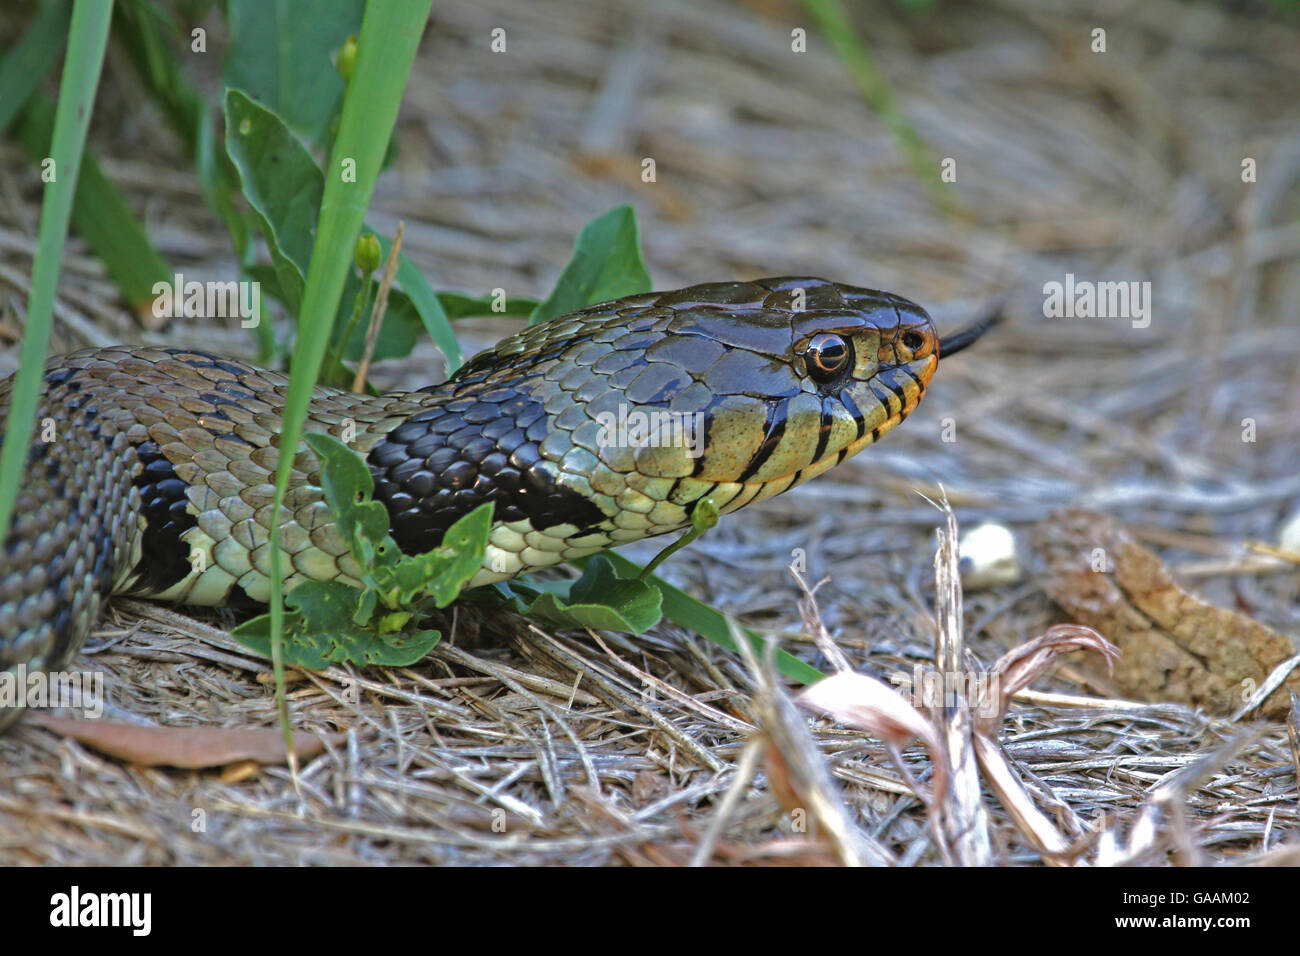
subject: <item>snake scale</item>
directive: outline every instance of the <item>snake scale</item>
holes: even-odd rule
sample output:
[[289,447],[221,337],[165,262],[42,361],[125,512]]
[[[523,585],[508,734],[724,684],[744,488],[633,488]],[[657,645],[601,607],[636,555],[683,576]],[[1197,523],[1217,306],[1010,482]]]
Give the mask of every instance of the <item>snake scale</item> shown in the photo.
[[[845,460],[900,423],[920,403],[940,356],[969,345],[983,328],[939,339],[927,312],[897,295],[811,278],[772,278],[637,295],[577,311],[527,329],[475,357],[442,385],[375,396],[317,387],[306,428],[340,437],[367,460],[397,543],[406,553],[434,548],[452,522],[487,500],[495,504],[488,550],[473,587],[689,525],[692,505],[709,495],[724,514],[783,492]],[[125,594],[196,605],[251,605],[269,599],[269,530],[287,376],[193,349],[119,347],[78,351],[50,361],[12,528],[0,552],[0,670],[61,668],[79,648],[110,595]],[[287,589],[306,579],[356,581],[359,570],[325,505],[316,458],[304,443],[297,447],[280,530]],[[701,426],[657,442],[655,430],[610,427],[651,417]],[[7,414],[11,381],[0,382],[0,410]]]

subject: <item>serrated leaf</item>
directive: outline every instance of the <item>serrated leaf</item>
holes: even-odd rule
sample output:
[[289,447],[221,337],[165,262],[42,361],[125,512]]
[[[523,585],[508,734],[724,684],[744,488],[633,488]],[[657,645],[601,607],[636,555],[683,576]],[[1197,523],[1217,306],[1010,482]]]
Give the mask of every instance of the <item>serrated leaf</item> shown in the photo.
[[351,630],[352,617],[357,608],[358,590],[343,582],[335,580],[331,581],[307,581],[294,588],[286,597],[286,605],[300,610],[305,630],[318,634]]
[[548,298],[533,311],[529,324],[537,324],[553,317],[594,304],[651,290],[651,280],[640,253],[637,220],[632,206],[623,204],[590,221],[579,234],[573,254]]
[[442,549],[450,548],[462,553],[472,550],[478,550],[480,560],[491,528],[493,510],[490,502],[478,507],[452,524],[445,534],[441,544]]
[[[428,630],[405,636],[379,633],[358,626],[352,621],[360,592],[339,581],[308,581],[298,584],[286,597],[286,604],[294,609],[285,612],[284,660],[292,665],[320,670],[333,663],[350,662],[383,666],[409,666],[424,657],[440,638],[439,632]],[[231,633],[241,644],[270,658],[270,614],[264,614],[239,625]]]
[[359,561],[365,566],[377,560],[390,564],[397,560],[397,549],[388,536],[389,518],[387,508],[380,502],[372,501],[373,479],[367,466],[354,451],[330,435],[318,431],[304,434],[304,440],[321,462],[321,487],[343,537],[351,546]]
[[[436,631],[422,631],[410,636],[400,635],[425,605],[426,594],[440,608],[452,602],[481,566],[492,521],[492,504],[487,502],[449,527],[441,546],[423,554],[404,556],[388,534],[388,513],[383,503],[372,501],[373,481],[367,465],[354,451],[327,433],[307,432],[302,438],[319,460],[322,492],[343,536],[362,567],[365,586],[360,589],[338,580],[301,582],[285,597],[286,606],[296,609],[286,614],[285,660],[299,666],[317,668],[340,661],[396,666],[410,664],[424,655],[440,637]],[[270,614],[246,622],[233,633],[243,644],[261,653],[270,654]]]
[[418,592],[428,593],[440,609],[452,602],[481,567],[492,523],[493,506],[489,501],[459,519],[447,530],[439,547],[423,554],[403,557],[394,567],[376,575],[377,585],[382,592],[389,586],[397,589],[397,602],[410,602]]

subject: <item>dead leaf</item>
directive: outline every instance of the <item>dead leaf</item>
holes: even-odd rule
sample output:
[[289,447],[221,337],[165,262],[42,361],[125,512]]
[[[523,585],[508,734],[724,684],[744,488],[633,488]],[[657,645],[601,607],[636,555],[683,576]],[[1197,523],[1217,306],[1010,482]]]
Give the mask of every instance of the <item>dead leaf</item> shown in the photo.
[[818,681],[796,695],[796,704],[829,717],[842,724],[865,732],[899,746],[904,746],[919,737],[933,753],[941,748],[933,725],[894,688],[867,675],[849,671],[843,671]]
[[[107,755],[143,766],[167,766],[189,769],[213,768],[244,761],[253,761],[263,764],[280,764],[286,760],[283,738],[278,728],[154,727],[94,720],[63,718],[40,713],[31,715],[31,719],[55,733],[68,737]],[[313,733],[296,733],[294,737],[295,752],[300,760],[308,759],[321,751],[326,743],[339,744],[345,739],[343,734],[318,735]]]
[[1081,651],[1092,651],[1103,656],[1109,671],[1113,671],[1114,662],[1121,656],[1120,650],[1091,628],[1075,624],[1060,624],[1052,627],[1039,637],[1013,648],[997,660],[990,672],[985,694],[992,693],[997,695],[993,702],[982,698],[975,710],[977,731],[995,739],[1003,716],[1013,696],[1027,687],[1052,665],[1058,656]]
[[[1124,655],[1113,671],[1122,692],[1149,700],[1181,702],[1217,714],[1230,714],[1258,688],[1276,666],[1296,652],[1289,638],[1242,613],[1210,604],[1181,587],[1154,553],[1137,543],[1116,521],[1105,515],[1077,509],[1056,513],[1035,527],[1034,542],[1049,564],[1044,590],[1075,620],[1094,628],[1121,649]],[[1288,700],[1286,686],[1270,696],[1260,710],[1266,716],[1277,719],[1286,715]],[[1287,683],[1293,689],[1300,690],[1299,674]]]
[[826,716],[844,725],[876,736],[892,746],[900,748],[919,738],[930,752],[933,761],[935,798],[942,799],[946,793],[948,784],[947,760],[943,742],[933,723],[907,701],[897,690],[870,676],[850,671],[841,671],[811,685],[797,695],[794,701],[801,707]]

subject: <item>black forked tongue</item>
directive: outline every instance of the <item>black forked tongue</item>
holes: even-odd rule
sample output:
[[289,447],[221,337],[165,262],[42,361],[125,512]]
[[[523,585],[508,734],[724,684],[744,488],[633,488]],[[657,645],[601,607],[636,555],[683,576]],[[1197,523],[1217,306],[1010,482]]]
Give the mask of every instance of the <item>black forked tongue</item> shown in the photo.
[[946,358],[961,351],[974,343],[1002,319],[1002,311],[1000,306],[989,314],[965,328],[940,338],[939,347],[939,355],[941,359]]

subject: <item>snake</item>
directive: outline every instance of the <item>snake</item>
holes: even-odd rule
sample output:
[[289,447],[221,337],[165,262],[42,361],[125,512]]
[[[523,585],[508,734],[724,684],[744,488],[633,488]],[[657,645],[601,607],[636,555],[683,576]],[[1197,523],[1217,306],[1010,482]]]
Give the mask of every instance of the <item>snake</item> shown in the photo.
[[[942,354],[953,354],[976,340],[988,323],[940,339],[926,310],[895,294],[808,277],[779,277],[634,295],[564,314],[504,339],[471,359],[442,384],[376,395],[316,386],[304,430],[330,433],[365,458],[398,545],[407,555],[435,549],[452,523],[487,501],[494,509],[484,560],[468,587],[489,584],[627,543],[688,528],[694,506],[708,497],[723,515],[794,488],[854,455],[902,422],[923,398]],[[270,538],[287,375],[196,349],[122,346],[77,351],[49,360],[11,527],[0,552],[0,672],[58,670],[79,650],[111,596],[126,595],[199,606],[257,606],[270,598]],[[304,580],[359,582],[362,573],[325,500],[318,460],[304,442],[298,443],[278,527],[286,592]],[[0,383],[0,411],[7,415],[13,378]]]

